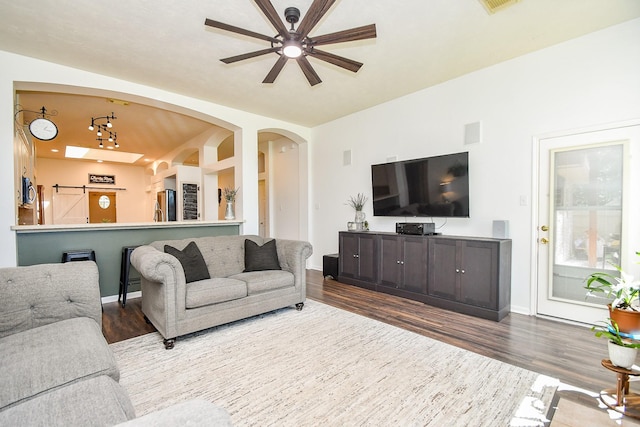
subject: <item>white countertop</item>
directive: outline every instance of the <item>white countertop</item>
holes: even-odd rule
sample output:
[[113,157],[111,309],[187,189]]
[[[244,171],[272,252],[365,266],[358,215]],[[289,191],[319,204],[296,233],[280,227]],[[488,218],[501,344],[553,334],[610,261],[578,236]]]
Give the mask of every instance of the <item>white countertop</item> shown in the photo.
[[245,222],[242,220],[219,220],[215,221],[179,221],[157,222],[119,223],[96,223],[45,225],[19,225],[11,226],[11,230],[21,233],[53,232],[68,231],[82,231],[113,230],[131,229],[152,228],[181,228],[190,227],[213,226],[239,225]]

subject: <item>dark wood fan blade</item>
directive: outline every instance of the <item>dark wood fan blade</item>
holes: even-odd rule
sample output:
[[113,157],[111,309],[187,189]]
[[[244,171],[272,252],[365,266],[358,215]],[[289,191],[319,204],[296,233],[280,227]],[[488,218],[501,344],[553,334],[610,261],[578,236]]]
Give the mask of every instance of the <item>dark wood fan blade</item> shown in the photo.
[[213,20],[207,18],[205,21],[205,25],[216,28],[235,33],[267,41],[276,43],[280,43],[280,40],[270,36],[268,36],[238,27]]
[[362,66],[364,64],[353,60],[336,55],[326,52],[314,49],[307,52],[307,54],[315,58],[325,61],[353,72],[357,72]]
[[275,9],[270,0],[254,0],[258,7],[261,9],[263,13],[271,23],[281,36],[285,37],[289,33],[287,28]]
[[322,82],[320,78],[312,67],[305,55],[296,58],[299,65],[308,81],[311,86],[313,86]]
[[286,56],[282,55],[274,65],[263,81],[262,83],[273,83],[283,68],[288,59]]
[[231,57],[221,59],[222,62],[228,64],[244,60],[263,55],[270,53],[279,51],[282,48],[278,47],[270,48],[252,52],[247,53]]
[[360,40],[373,38],[377,37],[375,24],[371,24],[364,26],[350,29],[324,35],[311,38],[311,45],[323,45]]
[[332,7],[336,0],[314,0],[306,14],[305,14],[296,31],[296,32],[300,34],[300,39],[304,39],[320,20],[328,10]]

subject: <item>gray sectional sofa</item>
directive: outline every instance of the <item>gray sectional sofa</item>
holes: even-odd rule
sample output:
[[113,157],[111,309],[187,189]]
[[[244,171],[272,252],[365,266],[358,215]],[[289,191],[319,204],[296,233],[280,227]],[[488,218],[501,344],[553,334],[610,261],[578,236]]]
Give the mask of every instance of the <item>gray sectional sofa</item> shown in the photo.
[[184,425],[187,419],[191,425],[232,425],[226,410],[207,402],[195,400],[135,419],[135,412],[126,390],[119,384],[120,372],[113,354],[102,334],[102,314],[97,267],[93,260],[60,264],[46,264],[23,267],[0,268],[0,426],[107,426],[125,422],[132,426],[163,425],[159,420],[168,425]]
[[136,248],[131,255],[131,263],[141,275],[142,311],[164,338],[166,348],[172,348],[176,337],[292,305],[301,310],[306,297],[306,259],[312,254],[312,247],[308,242],[282,239],[266,239],[253,235],[216,236],[177,240],[158,241]]

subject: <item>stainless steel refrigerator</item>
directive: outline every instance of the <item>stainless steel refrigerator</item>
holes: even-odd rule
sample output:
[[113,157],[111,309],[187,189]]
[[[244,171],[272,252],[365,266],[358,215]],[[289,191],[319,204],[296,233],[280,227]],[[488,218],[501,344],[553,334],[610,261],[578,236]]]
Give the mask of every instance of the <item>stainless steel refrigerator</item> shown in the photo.
[[154,221],[158,222],[167,221],[176,221],[176,190],[165,190],[157,193],[157,198],[154,215]]

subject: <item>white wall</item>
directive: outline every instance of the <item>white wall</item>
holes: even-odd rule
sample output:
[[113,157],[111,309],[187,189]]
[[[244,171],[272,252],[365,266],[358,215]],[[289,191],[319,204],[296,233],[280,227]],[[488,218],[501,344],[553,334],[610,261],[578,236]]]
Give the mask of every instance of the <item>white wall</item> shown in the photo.
[[270,237],[296,240],[301,239],[300,232],[300,221],[306,218],[301,218],[300,207],[300,197],[301,192],[299,174],[299,158],[298,145],[287,138],[281,138],[270,143],[269,167],[270,225]]
[[[386,162],[389,157],[396,156],[401,160],[462,151],[470,151],[470,219],[434,219],[445,235],[491,236],[493,219],[508,219],[513,241],[512,310],[526,313],[530,311],[532,240],[532,205],[538,196],[532,193],[532,141],[534,136],[551,132],[631,119],[640,117],[640,19],[632,21],[491,67],[343,118],[315,128],[311,154],[311,215],[313,227],[311,238],[314,248],[311,265],[321,270],[322,255],[338,252],[338,231],[346,229],[346,222],[353,220],[354,213],[345,203],[351,195],[363,192],[370,198],[364,209],[372,230],[393,232],[396,221],[420,221],[412,218],[385,218],[372,216],[370,164]],[[482,143],[464,146],[464,124],[481,121],[483,126]],[[352,165],[343,167],[344,150],[352,150]],[[519,204],[522,197],[526,200],[526,207]]]

